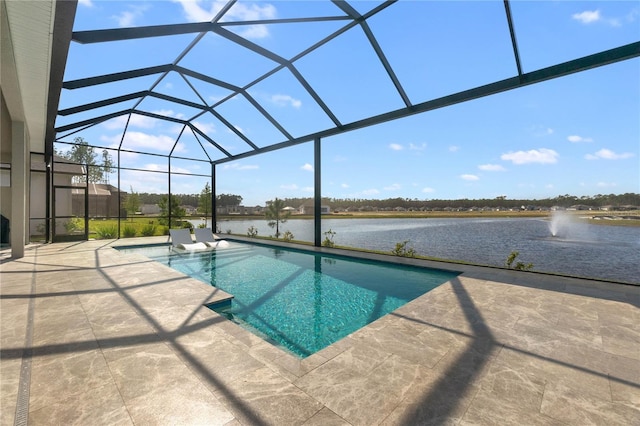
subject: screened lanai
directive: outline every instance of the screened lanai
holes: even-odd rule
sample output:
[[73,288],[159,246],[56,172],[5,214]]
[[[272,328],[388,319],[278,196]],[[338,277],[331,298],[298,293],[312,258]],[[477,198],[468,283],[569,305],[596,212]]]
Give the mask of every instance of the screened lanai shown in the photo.
[[[640,289],[637,285],[637,228],[594,225],[606,233],[621,230],[628,242],[559,241],[551,255],[562,263],[582,265],[590,248],[604,248],[600,270],[620,269],[632,279],[627,283],[561,274],[494,267],[326,247],[301,250],[302,245],[273,240],[266,244],[237,234],[227,238],[232,245],[267,246],[287,264],[284,252],[316,252],[311,266],[264,264],[258,254],[232,250],[205,251],[211,262],[190,267],[211,276],[211,283],[197,280],[132,250],[152,248],[170,252],[165,235],[120,240],[131,220],[126,205],[136,192],[171,197],[200,193],[208,183],[213,194],[208,219],[224,230],[227,224],[215,217],[217,196],[239,195],[245,207],[260,206],[273,199],[313,199],[310,243],[316,245],[329,220],[319,210],[326,199],[544,198],[552,195],[639,192],[640,40],[637,2],[617,1],[348,1],[112,1],[0,0],[0,214],[10,220],[10,260],[4,238],[0,252],[0,424],[179,424],[324,425],[505,424],[630,425],[640,420]],[[344,257],[364,262],[369,277],[371,261],[397,268],[456,270],[456,277],[303,360],[225,318],[210,307],[233,296],[217,286],[225,273],[245,288],[245,273],[285,271],[286,276],[262,279],[261,284],[277,283],[256,302],[283,297],[287,306],[305,315],[303,299],[288,292],[300,277],[327,273]],[[469,248],[465,228],[455,236],[468,250],[508,254],[516,231],[499,234],[499,249]],[[119,223],[115,237],[94,240],[86,223]],[[317,280],[310,301],[320,307],[333,305]],[[359,310],[351,293],[336,292],[348,311]],[[388,293],[376,292],[370,312],[379,311]],[[386,287],[397,288],[405,278],[384,279]],[[201,255],[170,254],[175,259],[197,260]],[[288,311],[282,313],[285,323],[297,327]],[[146,221],[157,221],[157,214],[141,212]],[[230,273],[232,264],[246,271]]]
[[[345,156],[359,161],[358,174],[400,173],[417,176],[433,173],[430,183],[420,183],[423,197],[432,196],[434,181],[447,178],[446,169],[456,169],[456,157],[436,157],[430,148],[453,151],[463,143],[475,149],[490,146],[498,129],[528,114],[539,132],[548,132],[518,93],[563,91],[563,86],[583,86],[585,91],[608,91],[606,81],[637,80],[640,49],[634,9],[620,1],[615,16],[601,4],[590,2],[583,7],[555,2],[489,1],[485,2],[373,1],[250,2],[246,1],[125,3],[92,1],[78,2],[73,23],[54,125],[47,135],[44,153],[32,152],[31,174],[43,196],[31,205],[30,235],[44,235],[45,239],[88,238],[89,218],[118,218],[118,225],[128,214],[122,206],[130,192],[166,194],[170,205],[173,194],[198,194],[206,184],[212,189],[211,221],[216,224],[217,194],[239,194],[251,205],[262,205],[275,197],[308,197],[314,199],[314,242],[318,246],[322,238],[321,209],[323,198],[335,196],[334,187],[350,185],[334,181],[338,169],[349,171],[352,166],[340,163]],[[449,139],[430,133],[440,120],[455,123],[449,127],[478,127],[478,141]],[[381,145],[410,151],[426,160],[416,164],[390,155],[374,155]],[[69,160],[79,141],[95,154],[95,161]],[[621,19],[609,26],[618,32],[605,38],[592,21]],[[580,114],[580,100],[565,99],[567,109]],[[392,183],[372,194],[381,198],[400,184]],[[634,117],[620,116],[620,126],[631,127]],[[508,134],[517,153],[519,134]],[[251,179],[237,172],[260,169]],[[459,172],[463,180],[479,179],[477,175]],[[597,74],[601,85],[596,88],[588,77]],[[267,165],[255,166],[253,158],[266,158]],[[466,105],[480,106],[482,117]],[[291,181],[279,181],[273,176],[291,176]],[[111,201],[95,201],[107,193]],[[307,174],[294,178],[302,168]],[[354,196],[368,194],[364,188]],[[547,154],[545,147],[534,152]]]

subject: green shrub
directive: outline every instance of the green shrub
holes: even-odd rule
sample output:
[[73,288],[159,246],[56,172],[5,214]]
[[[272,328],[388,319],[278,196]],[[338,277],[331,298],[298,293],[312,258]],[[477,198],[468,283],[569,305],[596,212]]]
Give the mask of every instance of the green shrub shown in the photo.
[[110,239],[117,238],[118,234],[118,230],[116,225],[103,225],[105,226],[97,227],[96,232],[97,238],[100,239]]
[[327,247],[335,247],[335,243],[334,243],[333,239],[336,234],[336,232],[329,229],[328,231],[324,232],[325,238],[326,239],[322,242],[322,246]]
[[122,236],[125,238],[131,238],[136,236],[136,228],[129,224],[125,224],[122,231]]
[[[256,227],[254,226],[252,226],[248,228],[247,235],[248,236],[252,238],[256,237],[258,235],[258,231]],[[229,229],[227,233],[230,234],[231,232]]]
[[294,238],[294,236],[291,231],[287,230],[283,235],[283,240],[287,242],[289,242],[293,240]]
[[151,236],[155,235],[156,229],[156,225],[152,224],[154,223],[152,222],[143,227],[141,230],[142,237],[143,236]]
[[526,263],[519,261],[513,265],[514,262],[519,255],[519,251],[512,251],[507,258],[505,262],[506,267],[511,269],[526,271],[530,270],[535,266],[531,263],[524,264]]
[[82,219],[78,218],[72,218],[70,219],[64,223],[65,230],[70,234],[76,231],[81,231],[84,227],[84,222]]
[[394,255],[404,257],[412,257],[412,258],[416,256],[416,251],[412,248],[408,248],[407,245],[409,241],[410,240],[404,240],[406,241],[396,243],[396,244],[395,248],[390,252]]

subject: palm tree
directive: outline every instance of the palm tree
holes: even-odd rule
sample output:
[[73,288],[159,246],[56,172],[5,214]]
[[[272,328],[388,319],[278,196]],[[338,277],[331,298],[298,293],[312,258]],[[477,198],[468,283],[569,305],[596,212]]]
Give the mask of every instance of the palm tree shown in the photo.
[[279,226],[281,223],[284,224],[290,216],[290,212],[284,212],[284,201],[277,198],[275,200],[267,202],[267,207],[265,211],[265,216],[268,221],[268,225],[272,228],[276,228],[275,235],[278,239],[280,234],[279,230]]

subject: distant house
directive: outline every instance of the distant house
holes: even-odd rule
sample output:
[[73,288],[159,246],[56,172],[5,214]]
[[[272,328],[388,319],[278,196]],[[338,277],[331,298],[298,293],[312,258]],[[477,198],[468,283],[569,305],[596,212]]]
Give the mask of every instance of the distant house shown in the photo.
[[185,214],[188,215],[193,215],[197,213],[197,209],[194,207],[190,205],[179,206],[185,210]]
[[593,209],[589,206],[580,204],[578,205],[573,205],[568,208],[567,209],[567,210],[572,211],[580,211],[587,210],[591,210]]
[[160,207],[156,204],[142,204],[140,207],[140,212],[144,215],[156,215],[161,213],[161,211]]
[[[314,213],[314,203],[312,202],[308,202],[303,204],[298,208],[298,213],[304,215],[313,215]],[[327,205],[321,205],[321,214],[330,214],[331,212],[330,207]]]
[[238,205],[235,205],[231,206],[221,206],[216,208],[217,213],[221,214],[236,215],[240,215],[247,214],[246,212],[246,208],[243,206]]
[[[110,184],[89,183],[86,188],[88,196],[88,213],[89,217],[94,217],[117,218],[120,212],[120,203],[124,200],[127,193]],[[82,188],[72,189],[72,202],[73,206],[72,211],[77,212],[84,211],[85,195],[85,189],[83,183]]]

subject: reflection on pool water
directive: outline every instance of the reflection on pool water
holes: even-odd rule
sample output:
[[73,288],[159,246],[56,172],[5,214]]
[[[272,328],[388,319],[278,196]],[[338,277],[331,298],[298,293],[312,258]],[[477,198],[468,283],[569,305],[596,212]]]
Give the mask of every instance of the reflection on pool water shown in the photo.
[[306,357],[333,343],[458,275],[454,272],[392,264],[269,246],[230,242],[229,247],[212,251],[178,255],[165,246],[126,248],[120,250],[142,254],[194,278],[215,286],[234,296],[232,303],[210,308],[265,339],[301,357]]

